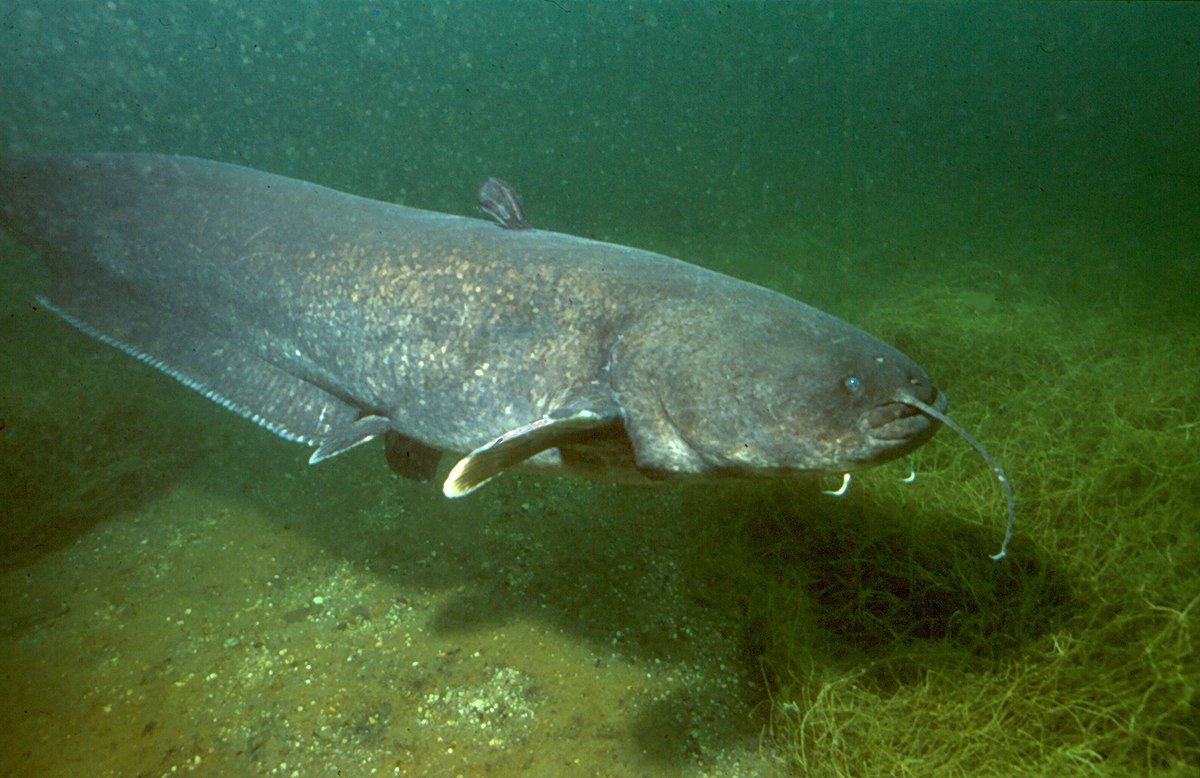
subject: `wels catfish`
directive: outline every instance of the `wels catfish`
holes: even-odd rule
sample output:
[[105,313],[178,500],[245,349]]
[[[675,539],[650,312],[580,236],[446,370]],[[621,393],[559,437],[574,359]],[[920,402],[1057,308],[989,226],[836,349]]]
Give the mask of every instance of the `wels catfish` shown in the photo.
[[0,226],[43,256],[54,278],[44,304],[75,326],[147,363],[280,436],[312,446],[314,464],[374,438],[384,438],[388,463],[400,474],[425,481],[435,476],[442,451],[459,457],[442,486],[450,498],[467,494],[508,468],[524,464],[562,474],[621,480],[845,474],[905,455],[932,437],[940,421],[961,434],[984,456],[1004,486],[1010,518],[999,559],[1012,536],[1012,489],[998,464],[945,414],[946,397],[908,356],[843,321],[779,293],[652,252],[530,228],[519,196],[499,179],[486,182],[479,203],[496,223],[383,203],[244,167],[181,156],[113,153],[0,158]]

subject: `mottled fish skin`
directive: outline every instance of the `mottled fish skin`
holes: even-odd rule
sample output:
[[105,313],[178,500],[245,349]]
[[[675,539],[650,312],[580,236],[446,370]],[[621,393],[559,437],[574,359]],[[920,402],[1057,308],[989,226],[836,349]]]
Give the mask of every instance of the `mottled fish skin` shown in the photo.
[[419,452],[411,474],[427,478],[436,451],[468,454],[519,429],[545,430],[538,419],[594,420],[531,459],[533,465],[597,477],[755,476],[853,471],[907,453],[930,437],[938,425],[896,400],[901,390],[942,409],[946,402],[924,371],[902,353],[836,318],[775,292],[652,252],[534,229],[500,229],[485,221],[378,202],[244,167],[179,156],[142,154],[8,157],[0,160],[0,226],[41,253],[53,273],[48,303],[77,326],[165,370],[199,391],[286,437],[336,452],[386,430],[397,433],[392,452]]

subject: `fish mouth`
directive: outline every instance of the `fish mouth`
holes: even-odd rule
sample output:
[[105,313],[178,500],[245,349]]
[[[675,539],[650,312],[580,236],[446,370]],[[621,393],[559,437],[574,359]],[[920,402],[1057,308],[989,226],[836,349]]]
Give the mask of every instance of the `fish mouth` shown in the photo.
[[[878,440],[900,443],[923,442],[935,432],[940,422],[926,414],[919,408],[903,401],[895,401],[878,405],[866,416],[866,424],[872,437]],[[940,412],[944,412],[948,405],[947,396],[934,387],[930,387],[930,398],[927,403]]]

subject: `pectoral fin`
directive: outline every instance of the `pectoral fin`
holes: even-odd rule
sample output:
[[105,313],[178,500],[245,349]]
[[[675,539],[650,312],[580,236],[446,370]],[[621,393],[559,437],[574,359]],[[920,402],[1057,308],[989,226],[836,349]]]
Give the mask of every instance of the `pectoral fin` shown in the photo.
[[451,470],[443,486],[444,495],[451,498],[461,497],[477,489],[502,471],[517,465],[540,452],[569,442],[573,436],[608,425],[617,418],[616,409],[571,408],[556,410],[533,422],[505,433],[475,450],[458,462]]

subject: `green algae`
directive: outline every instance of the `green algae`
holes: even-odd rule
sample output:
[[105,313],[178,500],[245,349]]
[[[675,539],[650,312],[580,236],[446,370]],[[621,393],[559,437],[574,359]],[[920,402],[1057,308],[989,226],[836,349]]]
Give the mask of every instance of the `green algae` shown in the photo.
[[837,502],[798,493],[742,493],[730,509],[742,529],[743,592],[769,691],[768,749],[784,769],[808,776],[1190,775],[1200,761],[1200,665],[1194,652],[1200,612],[1200,371],[1195,370],[1200,333],[1159,321],[1134,324],[1115,307],[1071,311],[1050,300],[1005,304],[947,287],[901,289],[869,314],[877,332],[907,321],[897,339],[927,363],[951,367],[936,378],[952,393],[951,414],[979,437],[1009,470],[1018,498],[1017,538],[1008,559],[993,563],[986,557],[1002,531],[1000,493],[982,460],[953,436],[941,435],[916,457],[917,480],[902,484],[903,466],[855,479],[850,495]]

